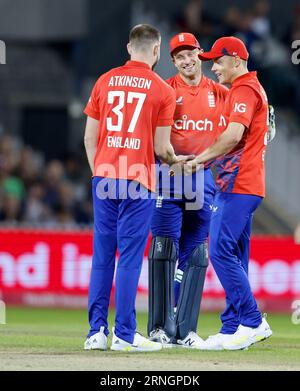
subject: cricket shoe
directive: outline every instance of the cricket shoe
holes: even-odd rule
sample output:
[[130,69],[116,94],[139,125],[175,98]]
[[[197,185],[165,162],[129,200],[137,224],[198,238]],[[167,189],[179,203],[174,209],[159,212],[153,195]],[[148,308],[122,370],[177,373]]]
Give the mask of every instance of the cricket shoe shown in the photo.
[[84,350],[107,350],[107,337],[104,333],[104,328],[102,325],[99,332],[86,339],[85,343],[84,344]]
[[162,344],[157,342],[154,342],[144,337],[140,334],[136,332],[135,334],[133,343],[131,344],[127,342],[116,336],[113,328],[113,333],[112,344],[110,349],[115,351],[132,352],[150,352],[157,351],[162,349]]
[[178,339],[177,341],[177,345],[181,346],[180,347],[192,349],[201,349],[202,346],[204,342],[202,338],[199,336],[194,332],[192,331],[188,333],[188,335],[182,340]]
[[172,343],[173,342],[171,338],[167,335],[163,329],[158,328],[156,329],[151,331],[150,333],[149,340],[155,342],[159,342],[162,346],[164,348],[171,348],[177,345]]
[[231,339],[233,334],[227,334],[220,333],[213,335],[209,336],[206,340],[202,342],[200,349],[202,350],[217,351],[223,350],[223,344]]
[[223,343],[223,348],[226,350],[239,350],[246,349],[253,344],[264,340],[268,338],[272,335],[272,331],[270,327],[265,318],[263,318],[261,324],[257,328],[253,328],[240,325],[235,333],[233,334],[231,339]]

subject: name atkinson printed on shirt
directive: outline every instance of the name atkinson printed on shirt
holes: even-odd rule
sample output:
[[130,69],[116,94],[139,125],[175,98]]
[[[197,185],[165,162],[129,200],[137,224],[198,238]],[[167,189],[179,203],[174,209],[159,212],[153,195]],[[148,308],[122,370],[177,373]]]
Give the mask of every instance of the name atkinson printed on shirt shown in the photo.
[[153,81],[145,78],[132,76],[113,76],[109,79],[108,86],[111,87],[121,87],[119,86],[126,87],[133,87],[150,90],[151,85]]

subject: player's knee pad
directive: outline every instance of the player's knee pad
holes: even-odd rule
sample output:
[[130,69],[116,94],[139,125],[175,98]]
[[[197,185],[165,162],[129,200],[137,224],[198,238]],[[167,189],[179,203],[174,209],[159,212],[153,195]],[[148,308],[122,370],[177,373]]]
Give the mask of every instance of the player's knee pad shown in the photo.
[[197,246],[188,259],[181,283],[178,303],[176,313],[176,339],[184,339],[190,331],[196,331],[200,307],[203,291],[204,282],[208,263],[208,254],[207,243],[204,243]]
[[174,312],[174,278],[176,258],[176,248],[172,239],[169,238],[156,236],[152,240],[148,256],[149,260],[149,304],[148,327],[148,334],[157,328],[162,328],[168,335],[170,337],[174,336],[176,331]]

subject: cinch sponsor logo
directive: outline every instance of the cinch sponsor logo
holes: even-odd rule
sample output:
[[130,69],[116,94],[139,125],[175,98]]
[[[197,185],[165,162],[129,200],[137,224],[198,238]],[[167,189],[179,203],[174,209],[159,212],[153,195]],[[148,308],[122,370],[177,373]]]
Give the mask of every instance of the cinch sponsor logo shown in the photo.
[[213,131],[213,122],[207,119],[195,121],[191,119],[190,118],[189,120],[187,115],[183,115],[181,119],[177,119],[174,123],[175,128],[178,130],[188,130],[207,131]]

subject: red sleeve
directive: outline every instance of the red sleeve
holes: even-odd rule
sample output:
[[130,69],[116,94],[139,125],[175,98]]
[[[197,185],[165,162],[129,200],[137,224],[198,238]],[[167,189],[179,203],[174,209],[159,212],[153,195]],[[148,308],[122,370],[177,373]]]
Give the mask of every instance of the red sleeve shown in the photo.
[[99,94],[100,90],[99,85],[99,79],[94,86],[90,97],[88,102],[84,110],[84,112],[86,115],[95,119],[98,120],[100,119],[99,102]]
[[164,96],[161,102],[161,106],[159,112],[157,124],[157,126],[172,126],[174,122],[174,114],[176,106],[176,95],[175,90],[171,87],[170,86],[166,86],[164,90]]
[[229,122],[235,122],[243,124],[248,129],[251,123],[258,104],[259,103],[259,99],[257,95],[251,87],[245,86],[240,86],[235,89],[231,97],[230,102],[230,113]]

